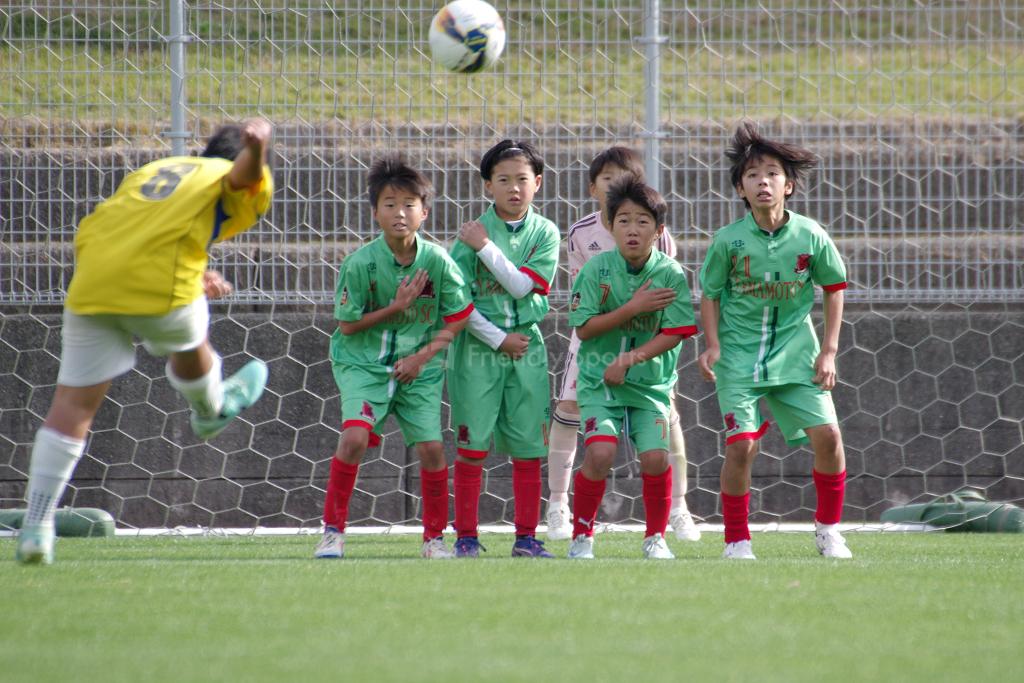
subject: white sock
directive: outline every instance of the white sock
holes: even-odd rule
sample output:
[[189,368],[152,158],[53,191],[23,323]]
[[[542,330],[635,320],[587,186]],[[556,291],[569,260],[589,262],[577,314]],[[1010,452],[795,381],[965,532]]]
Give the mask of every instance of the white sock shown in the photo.
[[69,437],[47,427],[42,427],[37,432],[31,456],[29,479],[26,494],[28,509],[22,527],[52,527],[57,505],[71,476],[75,466],[84,451],[85,441]]
[[678,416],[673,414],[674,421],[670,419],[669,442],[669,462],[672,469],[672,493],[671,512],[687,512],[688,508],[685,497],[687,486],[687,462],[685,452],[685,443]]
[[568,504],[568,492],[574,460],[577,442],[577,436],[579,424],[578,420],[573,424],[567,424],[570,420],[558,414],[552,421],[549,436],[549,450],[547,458],[548,467],[549,501],[549,507]]
[[217,416],[222,408],[223,400],[221,369],[222,363],[219,355],[213,352],[211,369],[205,376],[192,380],[185,380],[174,375],[169,360],[166,367],[167,376],[170,383],[186,400],[197,415],[203,418],[211,418]]

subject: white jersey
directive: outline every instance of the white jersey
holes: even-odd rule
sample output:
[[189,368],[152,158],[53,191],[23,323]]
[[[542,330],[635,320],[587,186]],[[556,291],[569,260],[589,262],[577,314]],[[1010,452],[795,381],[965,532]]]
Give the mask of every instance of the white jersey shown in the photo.
[[[615,240],[610,231],[605,228],[601,220],[600,211],[596,211],[580,219],[569,228],[567,235],[567,258],[569,270],[569,283],[571,289],[580,270],[586,262],[596,255],[616,248]],[[559,400],[576,400],[575,387],[578,369],[576,365],[576,356],[581,342],[573,329],[571,333],[569,350],[567,355],[562,384],[559,393]],[[675,240],[666,228],[656,244],[656,248],[674,259],[677,251]]]

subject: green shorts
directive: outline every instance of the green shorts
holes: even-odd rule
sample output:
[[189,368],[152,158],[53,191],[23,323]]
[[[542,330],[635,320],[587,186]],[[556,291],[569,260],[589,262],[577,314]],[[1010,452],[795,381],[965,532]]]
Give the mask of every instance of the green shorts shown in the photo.
[[422,374],[411,383],[403,384],[381,371],[343,363],[332,363],[333,374],[341,396],[342,430],[354,426],[364,426],[370,431],[379,434],[379,429],[389,414],[394,414],[406,443],[410,445],[423,442],[441,441],[441,405],[444,374],[437,370]]
[[617,442],[621,434],[627,435],[638,454],[654,450],[669,450],[669,427],[670,421],[666,406],[665,412],[650,409],[627,406],[580,405],[581,425],[586,446],[599,441]]
[[815,384],[808,382],[762,387],[717,386],[717,395],[726,431],[726,445],[737,441],[760,439],[768,428],[768,422],[762,418],[760,410],[760,398],[765,400],[788,445],[801,445],[809,441],[804,430],[809,427],[838,423],[830,392],[821,389]]
[[452,427],[455,432],[457,451],[462,457],[481,459],[487,456],[493,436],[495,452],[525,459],[546,457],[551,398],[546,349],[538,327],[531,325],[510,330],[530,337],[528,352],[515,362],[502,353],[493,350],[467,332],[460,333],[449,350],[447,377]]

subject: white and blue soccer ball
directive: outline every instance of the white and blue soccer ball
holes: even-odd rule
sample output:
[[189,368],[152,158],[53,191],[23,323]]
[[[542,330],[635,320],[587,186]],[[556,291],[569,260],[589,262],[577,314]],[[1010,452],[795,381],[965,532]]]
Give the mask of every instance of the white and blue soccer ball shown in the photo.
[[434,16],[429,33],[429,42],[433,60],[448,70],[467,73],[477,72],[488,67],[496,61],[504,49],[506,36],[504,25],[500,16],[493,6],[481,0],[455,0],[446,5]]

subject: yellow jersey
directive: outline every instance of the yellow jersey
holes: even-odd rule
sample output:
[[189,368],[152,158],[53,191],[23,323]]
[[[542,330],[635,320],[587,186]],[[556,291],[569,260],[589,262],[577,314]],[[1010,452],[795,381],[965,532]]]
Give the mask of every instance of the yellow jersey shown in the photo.
[[262,178],[252,187],[232,191],[226,177],[234,162],[219,158],[171,157],[149,163],[126,177],[114,194],[81,221],[75,240],[76,267],[67,293],[66,308],[77,314],[161,315],[192,302],[202,295],[202,276],[208,265],[208,246],[249,229],[269,207],[274,185],[268,166],[264,166]]

